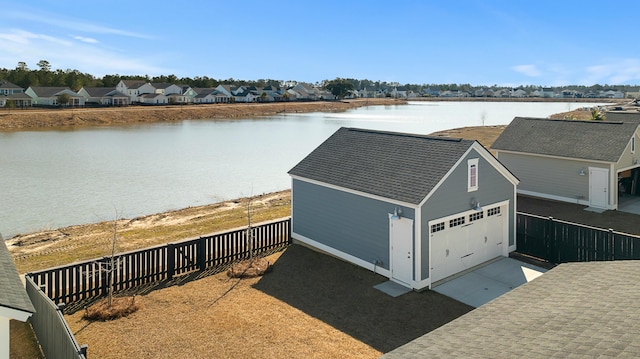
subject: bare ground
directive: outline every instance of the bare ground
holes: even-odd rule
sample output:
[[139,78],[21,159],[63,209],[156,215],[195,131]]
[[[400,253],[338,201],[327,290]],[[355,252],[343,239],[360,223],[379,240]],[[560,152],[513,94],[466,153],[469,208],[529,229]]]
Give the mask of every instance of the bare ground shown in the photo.
[[88,322],[82,318],[82,310],[66,318],[79,343],[89,344],[89,356],[99,358],[189,358],[375,358],[464,314],[472,308],[434,292],[411,292],[400,297],[393,298],[373,288],[376,284],[386,281],[384,277],[329,256],[319,253],[298,245],[292,245],[288,249],[268,257],[274,269],[263,277],[242,279],[230,278],[224,273],[154,291],[135,297],[141,309],[128,317],[108,322]]
[[[250,199],[251,216],[252,224],[290,216],[290,190],[262,195],[172,211],[127,219],[118,219],[116,227],[118,252],[124,252],[178,240],[198,237],[208,234],[246,226],[248,222],[247,216]],[[114,228],[114,221],[83,225],[79,225],[16,236],[6,241],[8,249],[12,254],[18,271],[22,273],[104,256],[110,254]]]
[[374,105],[390,105],[405,104],[407,101],[391,99],[359,99],[361,100],[329,101],[262,103],[212,104],[193,105],[109,107],[105,108],[40,109],[0,109],[0,131],[14,131],[35,129],[74,128],[86,126],[106,126],[178,121],[183,120],[214,119],[230,119],[273,115],[283,113],[314,112],[318,111],[325,112],[344,111],[353,108]]

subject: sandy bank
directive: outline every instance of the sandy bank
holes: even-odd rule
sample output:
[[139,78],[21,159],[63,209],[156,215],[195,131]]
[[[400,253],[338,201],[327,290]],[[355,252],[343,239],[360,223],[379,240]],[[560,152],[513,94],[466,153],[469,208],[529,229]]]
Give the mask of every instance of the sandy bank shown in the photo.
[[273,115],[284,113],[337,112],[359,107],[377,105],[391,105],[406,104],[406,101],[390,99],[357,99],[359,100],[299,102],[218,104],[159,106],[136,106],[112,108],[38,109],[19,110],[15,109],[0,109],[0,131],[12,131],[42,129],[57,129],[74,128],[86,126],[98,126],[121,125],[140,123],[170,122],[175,121],[201,119],[231,119]]

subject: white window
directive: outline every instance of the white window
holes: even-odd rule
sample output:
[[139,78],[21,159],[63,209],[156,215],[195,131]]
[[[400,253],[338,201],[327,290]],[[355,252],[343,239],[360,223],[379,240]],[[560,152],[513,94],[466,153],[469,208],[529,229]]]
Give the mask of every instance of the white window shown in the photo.
[[477,212],[469,215],[469,222],[477,221],[478,220],[483,218],[484,216],[482,210],[481,212]]
[[465,217],[463,216],[464,217],[460,217],[449,220],[449,227],[451,228],[459,226],[465,224]]
[[493,216],[501,214],[500,213],[500,207],[494,207],[496,208],[492,208],[487,211],[487,215],[489,216]]
[[441,223],[437,223],[431,226],[431,232],[433,233],[444,230],[445,228],[445,222],[439,222]]
[[468,162],[468,190],[469,192],[478,190],[478,160],[477,158],[475,159],[469,159]]

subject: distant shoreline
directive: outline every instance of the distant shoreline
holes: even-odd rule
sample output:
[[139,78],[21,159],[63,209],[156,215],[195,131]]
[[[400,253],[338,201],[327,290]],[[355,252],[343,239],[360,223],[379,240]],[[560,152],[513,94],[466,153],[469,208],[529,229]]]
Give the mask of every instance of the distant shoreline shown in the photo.
[[211,104],[156,106],[133,106],[121,107],[42,109],[37,108],[21,109],[0,109],[0,131],[47,130],[73,129],[92,126],[119,126],[146,123],[156,123],[203,119],[236,119],[261,116],[271,116],[286,113],[339,112],[359,107],[381,105],[403,105],[408,101],[386,98],[380,99],[361,99],[338,101],[303,101],[259,103]]
[[459,98],[453,97],[420,97],[422,98],[409,99],[409,101],[423,101],[446,102],[448,101],[453,102],[558,102],[603,103],[609,103],[613,104],[622,103],[630,101],[629,99],[590,98],[541,98],[537,97],[519,98],[506,98],[484,97],[463,97]]
[[422,97],[409,99],[377,98],[353,99],[341,101],[301,101],[261,103],[210,104],[159,106],[136,106],[118,107],[47,109],[34,108],[24,109],[0,109],[0,131],[5,132],[32,130],[61,130],[97,126],[122,126],[145,123],[156,123],[203,119],[213,119],[224,120],[276,115],[287,113],[340,112],[355,108],[380,105],[389,106],[406,104],[410,101],[449,102],[585,102],[618,104],[626,101],[622,99],[566,99],[544,98],[460,98]]

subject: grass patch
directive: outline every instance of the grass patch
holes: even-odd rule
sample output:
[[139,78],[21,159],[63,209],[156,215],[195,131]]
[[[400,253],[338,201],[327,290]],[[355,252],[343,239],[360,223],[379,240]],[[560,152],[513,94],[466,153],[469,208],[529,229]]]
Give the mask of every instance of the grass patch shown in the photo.
[[[247,210],[248,198],[236,200],[139,217],[132,219],[119,219],[117,226],[117,252],[123,252],[136,250],[148,247],[229,230],[247,226]],[[74,226],[11,238],[9,248],[13,255],[16,266],[20,274],[110,255],[113,232],[113,222],[103,222],[94,224]],[[253,224],[290,216],[290,190],[253,197],[251,204],[251,219]]]
[[45,359],[44,355],[41,350],[31,326],[29,322],[22,322],[15,320],[10,320],[10,352],[9,357],[12,359]]

